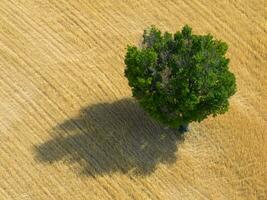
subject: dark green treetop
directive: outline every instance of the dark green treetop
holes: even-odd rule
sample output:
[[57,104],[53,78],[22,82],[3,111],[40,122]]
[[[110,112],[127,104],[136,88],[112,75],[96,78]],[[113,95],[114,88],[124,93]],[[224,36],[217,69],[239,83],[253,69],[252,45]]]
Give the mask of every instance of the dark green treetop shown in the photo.
[[192,34],[192,30],[187,24],[182,30],[172,34],[167,32],[163,33],[154,26],[144,31],[143,40],[141,47],[132,46],[128,46],[125,61],[126,66],[125,75],[132,90],[133,95],[138,101],[141,106],[149,113],[151,117],[171,127],[175,127],[195,121],[201,121],[211,114],[214,116],[225,113],[228,109],[229,105],[228,99],[236,92],[236,83],[234,74],[229,71],[229,59],[224,56],[228,48],[227,43],[214,39],[211,34],[203,35],[196,35]]

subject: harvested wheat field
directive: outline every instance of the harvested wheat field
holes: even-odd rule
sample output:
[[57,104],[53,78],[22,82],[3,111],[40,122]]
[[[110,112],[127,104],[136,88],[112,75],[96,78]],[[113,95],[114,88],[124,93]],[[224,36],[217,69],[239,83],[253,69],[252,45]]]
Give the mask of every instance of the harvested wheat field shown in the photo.
[[[194,0],[190,1],[174,0],[100,0],[79,0],[75,1],[53,0],[1,0],[0,7],[0,200],[79,200],[83,199],[94,200],[162,199],[161,200],[232,199],[267,200],[267,69],[267,50],[266,1],[262,0],[215,0]],[[209,118],[200,123],[192,123],[190,130],[184,137],[178,137],[173,130],[166,129],[148,117],[131,96],[131,91],[124,73],[124,58],[127,44],[137,45],[142,37],[143,30],[153,23],[162,30],[173,32],[181,29],[184,24],[189,24],[196,35],[210,33],[229,44],[230,70],[236,74],[238,92],[230,100],[230,111],[213,119]]]

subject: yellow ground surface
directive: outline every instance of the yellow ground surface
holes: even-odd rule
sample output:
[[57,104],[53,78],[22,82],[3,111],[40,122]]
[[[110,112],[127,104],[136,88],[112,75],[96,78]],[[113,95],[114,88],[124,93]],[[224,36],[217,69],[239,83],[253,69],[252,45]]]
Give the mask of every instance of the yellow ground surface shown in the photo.
[[[188,1],[172,0],[69,0],[0,0],[0,200],[7,200],[75,200],[86,199],[90,200],[105,199],[119,200],[138,199],[160,199],[164,200],[195,199],[251,199],[263,200],[267,198],[267,73],[267,53],[266,0],[192,0]],[[147,116],[131,98],[131,92],[124,75],[124,56],[127,44],[138,44],[145,28],[152,24],[157,25],[160,29],[173,32],[180,29],[186,23],[193,27],[193,32],[197,34],[210,33],[229,44],[228,56],[231,60],[230,69],[236,74],[238,91],[231,101],[230,111],[226,114],[215,118],[209,118],[201,123],[192,123],[190,132],[182,139],[177,138],[171,130],[166,130]]]

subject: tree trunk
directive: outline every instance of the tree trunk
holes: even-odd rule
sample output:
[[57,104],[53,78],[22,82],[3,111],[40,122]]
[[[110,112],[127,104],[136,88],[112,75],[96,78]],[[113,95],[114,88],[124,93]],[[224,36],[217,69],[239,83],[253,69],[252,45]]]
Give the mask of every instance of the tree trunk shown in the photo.
[[188,131],[189,131],[189,124],[183,124],[179,126],[178,130],[180,133],[184,133]]

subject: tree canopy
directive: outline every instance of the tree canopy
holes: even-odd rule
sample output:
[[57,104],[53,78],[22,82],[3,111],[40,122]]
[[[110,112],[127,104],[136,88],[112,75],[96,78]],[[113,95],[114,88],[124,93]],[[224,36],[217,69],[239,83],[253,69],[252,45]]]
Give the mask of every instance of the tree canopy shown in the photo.
[[236,83],[234,74],[229,71],[229,60],[225,55],[229,46],[224,42],[215,39],[211,34],[203,35],[198,35],[192,34],[192,30],[187,24],[181,30],[173,34],[167,32],[163,33],[153,25],[144,31],[142,44],[140,47],[134,46],[128,46],[125,61],[126,66],[125,75],[132,90],[133,97],[136,98],[143,109],[149,113],[151,117],[171,127],[177,127],[195,121],[200,122],[210,115],[224,114],[229,109],[229,97],[233,95],[236,91]]

